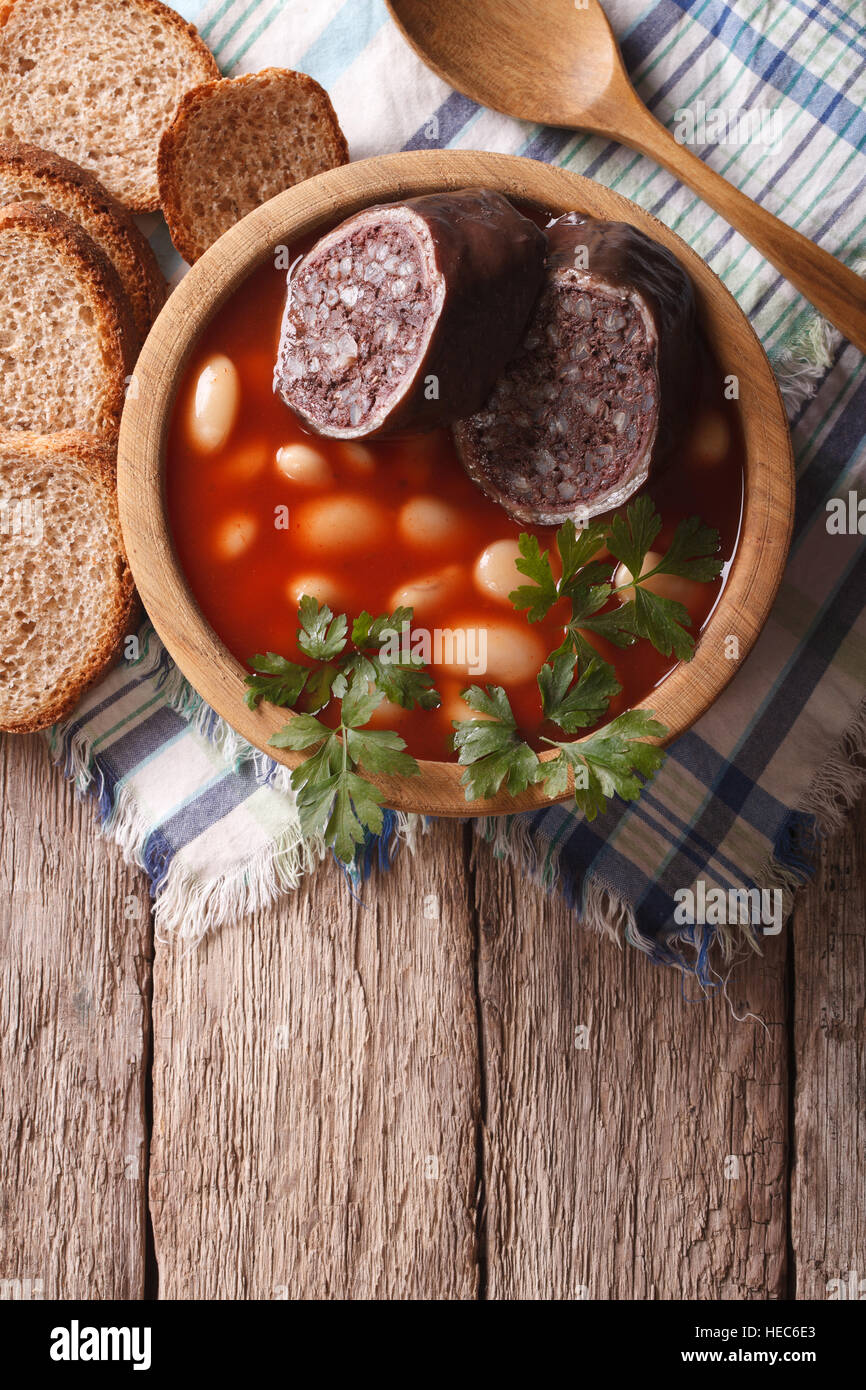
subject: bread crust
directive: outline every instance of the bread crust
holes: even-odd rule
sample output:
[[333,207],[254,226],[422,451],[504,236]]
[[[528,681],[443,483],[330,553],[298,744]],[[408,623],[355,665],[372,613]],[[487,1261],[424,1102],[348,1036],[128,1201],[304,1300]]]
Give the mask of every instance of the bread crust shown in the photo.
[[17,719],[0,716],[0,730],[17,733],[35,732],[59,721],[72,711],[85,691],[114,663],[131,628],[137,609],[137,597],[123,542],[119,519],[116,492],[116,442],[82,431],[62,431],[54,434],[0,433],[0,462],[10,457],[32,460],[33,466],[57,470],[76,468],[84,471],[113,533],[117,594],[109,625],[98,645],[82,663],[81,667],[42,703]]
[[[175,10],[170,8],[159,0],[114,0],[117,8],[137,9],[154,15],[172,31],[176,38],[186,43],[195,59],[201,66],[200,81],[219,79],[220,71],[214,56],[193,24],[187,21]],[[133,213],[155,212],[160,209],[158,188],[154,187],[146,192],[142,189],[139,193],[123,200],[123,206]],[[0,0],[0,31],[6,26],[16,7],[26,5],[31,0]]]
[[8,204],[0,209],[0,232],[17,226],[26,234],[46,239],[59,257],[72,264],[78,276],[89,288],[96,320],[101,323],[110,347],[114,366],[108,386],[103,428],[110,431],[118,429],[125,398],[127,376],[131,373],[136,359],[137,336],[131,307],[116,271],[107,257],[78,224],[64,214],[44,205]]
[[[184,146],[198,118],[214,100],[269,84],[290,85],[305,96],[321,124],[323,145],[329,145],[327,169],[349,163],[349,149],[329,95],[319,83],[307,74],[289,69],[270,67],[251,74],[205,82],[187,91],[160,142],[157,165],[160,202],[175,247],[190,264],[202,255],[210,243],[203,240],[189,217],[184,198],[185,170],[183,164]],[[225,134],[227,144],[232,138],[228,129]]]
[[[0,173],[24,188],[38,188],[47,206],[82,223],[82,229],[106,250],[120,278],[132,308],[139,342],[143,341],[166,298],[166,285],[151,247],[127,211],[99,182],[93,174],[65,157],[23,142],[0,140]],[[69,209],[70,203],[80,209],[82,216],[77,219]],[[58,193],[67,207],[58,206],[51,198]]]

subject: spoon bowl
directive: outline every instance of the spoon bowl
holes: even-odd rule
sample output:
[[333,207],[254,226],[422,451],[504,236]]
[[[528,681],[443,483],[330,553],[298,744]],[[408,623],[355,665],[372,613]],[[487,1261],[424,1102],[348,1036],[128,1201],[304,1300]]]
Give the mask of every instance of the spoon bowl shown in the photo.
[[578,8],[572,0],[545,0],[542,7],[520,0],[496,0],[494,20],[486,3],[452,4],[445,0],[389,0],[389,9],[410,45],[439,76],[480,104],[529,121],[556,126],[587,125],[597,129],[612,116],[609,95],[618,81],[630,86],[605,11],[593,0]]
[[741,233],[861,351],[866,351],[866,283],[858,274],[747,197],[677,140],[652,116],[632,87],[610,25],[598,0],[387,0],[391,13],[407,41],[429,67],[452,86],[479,103],[509,115],[547,125],[584,129],[614,138],[655,159],[688,186]]

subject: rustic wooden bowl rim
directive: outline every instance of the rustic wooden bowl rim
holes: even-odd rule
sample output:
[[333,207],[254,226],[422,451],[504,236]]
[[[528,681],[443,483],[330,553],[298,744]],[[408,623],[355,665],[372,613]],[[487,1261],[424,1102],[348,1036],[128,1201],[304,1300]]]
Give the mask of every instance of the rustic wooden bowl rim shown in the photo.
[[[177,560],[168,526],[164,495],[165,442],[173,401],[189,355],[207,321],[250,272],[276,250],[369,205],[442,189],[481,185],[558,212],[572,210],[632,223],[673,251],[694,280],[703,326],[724,370],[738,376],[746,458],[745,497],[738,550],[722,594],[701,635],[693,662],[679,666],[637,707],[653,709],[675,739],[707,710],[744,660],[766,618],[780,582],[790,538],[794,497],[793,461],[787,422],[777,385],[759,340],[730,294],[695,252],[647,211],[601,185],[566,171],[524,157],[469,151],[429,151],[380,156],[337,168],[284,192],[244,218],[206,252],[171,295],[147,339],[136,367],[121,424],[118,463],[120,517],[131,566],[143,603],[163,643],[194,689],[244,738],[278,762],[293,768],[302,755],[268,747],[268,739],[286,721],[286,712],[264,704],[255,712],[244,705],[244,669],[219,639],[199,609]],[[372,777],[394,809],[450,816],[503,814],[551,804],[539,786],[515,798],[504,792],[487,801],[466,803],[457,764],[426,761],[415,779]],[[729,636],[739,639],[739,660],[729,660],[724,646]]]

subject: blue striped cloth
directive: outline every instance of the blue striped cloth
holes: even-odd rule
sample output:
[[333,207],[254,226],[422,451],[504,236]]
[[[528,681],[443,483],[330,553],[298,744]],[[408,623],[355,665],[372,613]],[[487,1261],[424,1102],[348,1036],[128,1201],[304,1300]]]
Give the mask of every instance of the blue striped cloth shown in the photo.
[[[196,22],[228,75],[277,64],[305,70],[329,89],[355,159],[396,149],[475,148],[530,155],[594,178],[639,202],[690,242],[732,290],[766,345],[788,405],[799,469],[794,545],[777,603],[751,658],[707,715],[671,748],[668,762],[636,805],[615,804],[591,825],[562,807],[479,825],[500,853],[515,855],[547,886],[560,885],[582,923],[634,943],[656,960],[677,964],[708,983],[718,980],[723,958],[759,939],[752,928],[680,923],[676,893],[757,887],[789,894],[809,874],[817,833],[835,826],[863,783],[865,637],[863,548],[859,535],[828,532],[827,501],[862,491],[866,452],[866,368],[863,360],[744,240],[685,187],[646,158],[595,136],[533,126],[482,109],[450,89],[415,58],[391,23],[382,0],[212,0],[200,6],[191,0],[176,7]],[[866,261],[866,48],[862,3],[799,0],[658,0],[608,0],[607,10],[638,91],[659,120],[673,129],[685,111],[765,112],[772,116],[774,141],[697,146],[700,157],[755,199],[859,270]],[[106,828],[151,875],[159,929],[192,939],[291,888],[322,856],[322,845],[304,843],[284,773],[240,741],[190,690],[146,625],[137,652],[88,695],[71,720],[51,732],[53,748],[80,786],[96,792]],[[390,816],[382,841],[366,846],[363,868],[419,835],[414,818]],[[145,224],[170,279],[183,273],[163,225],[154,218]]]

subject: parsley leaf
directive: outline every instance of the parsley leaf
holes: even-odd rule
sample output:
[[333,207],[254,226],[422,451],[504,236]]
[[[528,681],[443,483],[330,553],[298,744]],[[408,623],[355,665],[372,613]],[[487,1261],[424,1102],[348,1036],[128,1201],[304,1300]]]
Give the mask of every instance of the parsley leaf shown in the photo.
[[433,679],[420,661],[413,658],[410,663],[395,662],[377,655],[363,657],[369,668],[371,678],[387,700],[411,710],[416,704],[421,708],[427,710],[438,707],[442,700],[433,683]]
[[[319,776],[311,775],[306,782],[299,782],[296,788],[300,825],[304,835],[310,837],[325,836],[339,785],[341,774],[339,770],[331,774],[325,773]],[[292,781],[295,786],[294,773]]]
[[506,693],[502,687],[488,687],[486,691],[476,685],[463,692],[462,697],[469,707],[488,717],[454,722],[453,746],[459,753],[458,761],[465,769],[461,778],[467,801],[493,796],[503,785],[514,795],[526,790],[529,785],[539,780],[540,766],[538,756],[520,736]]
[[272,735],[269,742],[272,746],[297,750],[302,750],[332,736],[334,731],[310,714],[297,714],[279,730]]
[[367,723],[384,698],[383,694],[376,689],[370,690],[369,683],[360,672],[353,676],[350,686],[341,701],[341,721],[344,726],[354,728]]
[[364,842],[366,830],[378,835],[383,827],[384,819],[382,810],[383,794],[368,782],[351,771],[346,770],[339,775],[331,814],[325,832],[327,841],[332,845],[337,856],[344,863],[352,862],[357,847]]
[[348,622],[345,615],[334,616],[327,604],[320,605],[313,596],[304,595],[299,602],[298,613],[301,629],[298,638],[298,645],[307,655],[316,660],[329,661],[340,655],[346,644]]
[[298,699],[310,674],[309,668],[294,663],[274,653],[254,655],[249,663],[256,674],[247,676],[245,680],[247,691],[245,702],[249,708],[255,709],[263,698],[276,705],[284,707],[294,705]]
[[405,741],[393,731],[378,730],[362,731],[350,728],[346,734],[349,755],[356,764],[362,764],[368,772],[408,776],[419,775],[420,769],[415,759],[405,752]]
[[610,567],[596,561],[590,568],[593,558],[604,546],[608,530],[606,522],[591,522],[578,531],[573,521],[567,520],[558,530],[556,540],[562,566],[562,575],[559,586],[559,596],[570,596],[580,573],[580,583],[592,582],[608,573]]
[[661,766],[665,757],[664,749],[641,740],[652,737],[662,738],[668,731],[649,711],[633,710],[620,715],[599,731],[580,742],[568,743],[543,740],[559,750],[556,758],[541,764],[546,793],[551,796],[560,796],[566,791],[569,768],[574,772],[574,802],[590,821],[606,809],[607,799],[616,794],[625,800],[635,800],[642,791],[641,777],[649,777]]
[[552,664],[544,664],[538,677],[538,683],[542,698],[542,707],[545,717],[558,724],[565,732],[570,733],[597,722],[607,709],[611,698],[622,689],[610,665],[596,658],[591,660],[581,672],[578,681],[573,685],[577,656],[563,653],[554,657]]
[[689,517],[678,524],[669,548],[655,572],[674,574],[693,581],[704,582],[717,578],[723,567],[722,561],[715,557],[719,547],[719,534],[717,530],[703,525],[698,517]]
[[634,628],[638,636],[646,638],[662,654],[669,657],[672,651],[679,660],[690,661],[694,654],[695,641],[686,628],[691,626],[691,619],[687,609],[679,602],[658,595],[637,585],[632,603]]
[[579,619],[569,625],[570,629],[577,628],[593,632],[617,647],[625,647],[633,645],[637,638],[634,626],[634,607],[627,603],[617,605],[608,611]]
[[527,617],[530,622],[540,621],[558,599],[558,588],[551,566],[548,552],[541,552],[538,537],[522,532],[518,539],[520,557],[515,562],[516,569],[533,581],[530,585],[521,585],[509,594],[510,601],[517,609],[528,609]]
[[620,607],[619,620],[624,634],[631,630],[636,636],[645,638],[666,657],[672,653],[680,660],[690,660],[694,653],[694,639],[687,630],[692,624],[687,608],[682,603],[655,593],[647,586],[647,581],[657,574],[673,574],[694,582],[703,582],[718,578],[723,564],[715,555],[719,545],[718,531],[703,525],[695,516],[679,523],[669,548],[657,563],[644,571],[646,557],[661,530],[661,520],[648,496],[644,495],[630,504],[625,515],[617,514],[612,521],[608,548],[615,557],[625,563],[632,576],[633,598]]
[[625,514],[618,512],[612,518],[607,544],[612,555],[627,566],[632,575],[639,575],[646,555],[660,531],[662,523],[649,496],[643,494],[628,505]]
[[367,832],[380,833],[383,825],[383,793],[356,772],[361,763],[368,772],[403,776],[418,775],[420,770],[415,759],[405,752],[405,742],[395,731],[361,730],[383,699],[381,691],[370,690],[367,678],[360,672],[354,675],[341,700],[341,721],[338,729],[332,729],[310,714],[297,714],[269,740],[274,747],[313,752],[292,772],[291,783],[297,795],[297,804],[302,831],[309,836],[322,835],[342,862],[351,863]]
[[299,703],[301,709],[309,713],[316,713],[328,705],[331,699],[334,684],[339,677],[340,666],[332,661],[320,665],[312,670],[307,682],[303,696]]
[[[409,629],[413,615],[412,607],[399,607],[392,613],[374,617],[365,610],[353,623],[351,641],[360,650],[347,660],[346,669],[363,671],[389,701],[410,710],[417,705],[423,709],[433,709],[442,702],[421,659],[410,652],[407,660],[396,660],[381,649],[388,642],[401,638],[405,629]],[[380,648],[374,653],[371,648]]]
[[351,637],[353,644],[360,649],[379,647],[389,633],[401,635],[404,625],[412,623],[413,611],[412,607],[399,607],[390,614],[385,614],[375,617],[364,610],[353,622]]
[[331,845],[338,859],[345,864],[352,864],[359,845],[366,839],[366,832],[379,833],[383,826],[382,793],[346,766],[341,766],[338,771],[320,780],[311,779],[298,790],[297,803],[302,831],[309,836],[323,836],[327,844]]
[[555,578],[548,551],[542,552],[536,537],[523,532],[518,539],[520,558],[514,562],[518,571],[533,580],[533,584],[520,586],[508,595],[514,607],[527,610],[528,621],[535,622],[542,620],[559,599],[573,596],[590,584],[609,577],[610,565],[592,561],[604,544],[607,531],[605,523],[591,523],[579,531],[572,520],[567,520],[557,531],[556,542],[561,564],[561,579]]

